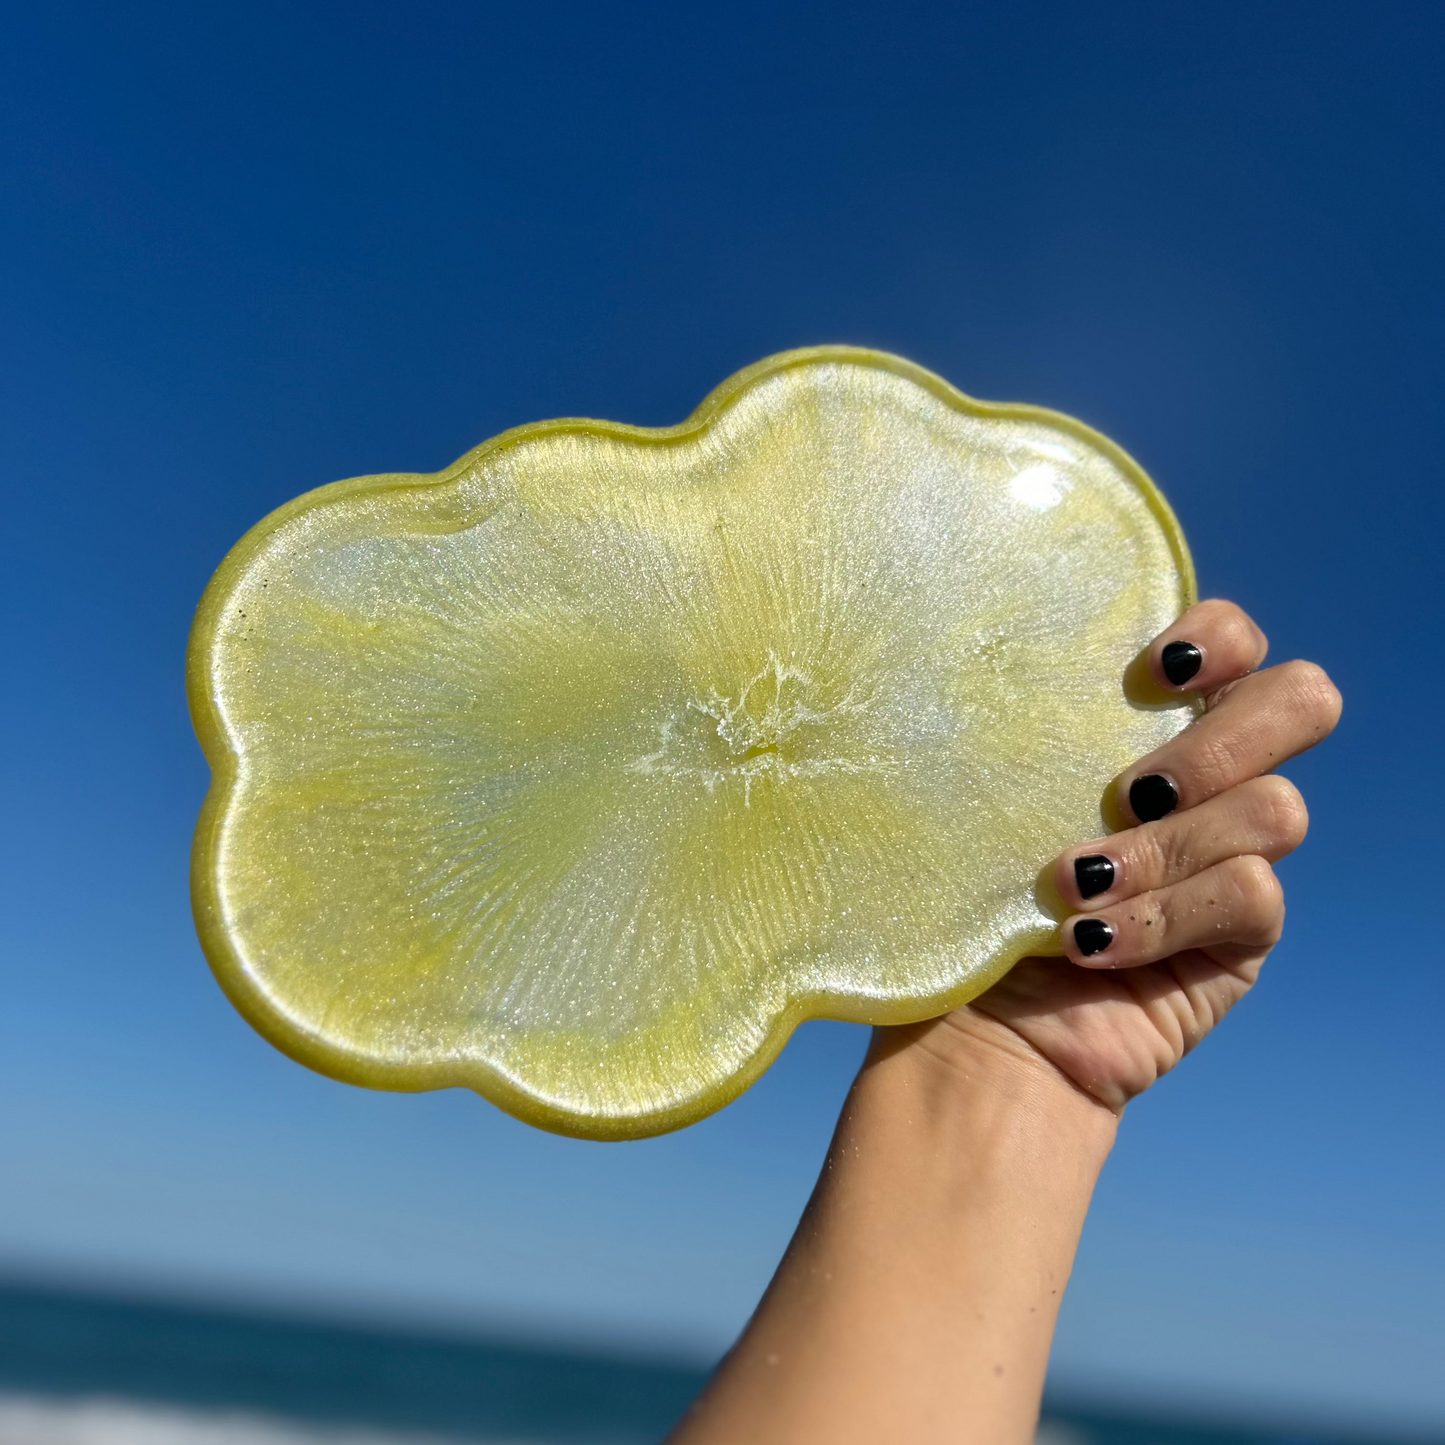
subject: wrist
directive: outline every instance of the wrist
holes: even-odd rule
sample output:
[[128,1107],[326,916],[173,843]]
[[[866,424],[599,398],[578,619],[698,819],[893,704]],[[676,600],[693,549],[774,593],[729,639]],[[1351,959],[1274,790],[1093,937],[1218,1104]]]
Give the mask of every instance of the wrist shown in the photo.
[[1082,1167],[1096,1174],[1109,1154],[1117,1132],[1118,1116],[1082,1089],[1009,1027],[965,1007],[945,1016],[908,1026],[876,1029],[855,1087],[855,1094],[876,1095],[882,1108],[891,1095],[906,1105],[916,1124],[952,1137],[996,1133],[1022,1146],[1030,1139],[1047,1154],[1073,1153]]
[[954,1438],[960,1428],[950,1402],[963,1401],[967,1436],[983,1445],[1010,1445],[1033,1438],[1053,1325],[1095,1179],[1112,1141],[1117,1120],[999,1024],[952,1016],[912,1027],[879,1030],[847,1102],[817,1188],[768,1295],[694,1416],[692,1439],[778,1441]]
[[[822,1176],[776,1279],[714,1394],[715,1432],[702,1438],[760,1440],[934,1438],[957,1430],[936,1414],[938,1381],[948,1380],[950,1396],[968,1401],[969,1438],[992,1445],[1032,1438],[1053,1326],[1095,1180],[1113,1139],[1116,1120],[1045,1063],[986,1030],[969,1038],[929,1037],[932,1024],[879,1030],[844,1109]],[[756,1417],[741,1429],[719,1401],[727,1388],[743,1388],[760,1403]]]

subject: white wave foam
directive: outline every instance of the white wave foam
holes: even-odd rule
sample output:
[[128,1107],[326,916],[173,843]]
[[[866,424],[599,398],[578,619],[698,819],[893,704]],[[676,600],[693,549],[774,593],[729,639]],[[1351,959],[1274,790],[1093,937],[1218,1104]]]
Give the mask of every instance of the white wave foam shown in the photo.
[[429,1435],[387,1433],[353,1428],[309,1426],[264,1416],[234,1412],[189,1410],[105,1397],[59,1400],[20,1395],[0,1395],[0,1445],[544,1445],[539,1441],[460,1440]]
[[[308,1426],[259,1415],[236,1412],[187,1410],[108,1397],[56,1400],[32,1396],[0,1394],[0,1445],[547,1445],[541,1440],[459,1438],[413,1433],[400,1434],[350,1428]],[[1056,1420],[1042,1421],[1034,1445],[1091,1445],[1086,1434]]]

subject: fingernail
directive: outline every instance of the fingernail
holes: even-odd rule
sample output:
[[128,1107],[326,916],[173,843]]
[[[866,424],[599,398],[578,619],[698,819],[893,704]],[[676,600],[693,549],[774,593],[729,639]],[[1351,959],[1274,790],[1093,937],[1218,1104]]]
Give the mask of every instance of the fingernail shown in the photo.
[[1106,891],[1113,886],[1115,875],[1115,865],[1106,855],[1086,855],[1075,859],[1074,870],[1079,894],[1085,899],[1090,899]]
[[1073,927],[1074,941],[1081,954],[1086,957],[1096,955],[1107,949],[1114,939],[1114,929],[1110,924],[1100,919],[1086,918],[1076,922]]
[[1166,816],[1178,806],[1179,794],[1174,784],[1164,775],[1152,774],[1138,777],[1129,787],[1129,800],[1132,811],[1143,822],[1151,822]]
[[1195,677],[1202,665],[1203,655],[1200,649],[1190,642],[1176,641],[1165,645],[1161,652],[1161,664],[1163,672],[1171,684],[1181,687]]

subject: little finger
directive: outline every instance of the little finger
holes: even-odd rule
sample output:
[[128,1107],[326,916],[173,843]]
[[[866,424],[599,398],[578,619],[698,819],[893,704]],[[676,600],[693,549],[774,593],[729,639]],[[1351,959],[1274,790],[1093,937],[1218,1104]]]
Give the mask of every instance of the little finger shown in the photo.
[[1283,893],[1270,865],[1257,855],[1229,859],[1179,883],[1125,900],[1103,910],[1068,919],[1061,932],[1067,957],[1088,968],[1130,968],[1150,964],[1190,949],[1213,950],[1226,945],[1253,950],[1266,950],[1279,940],[1284,920]]

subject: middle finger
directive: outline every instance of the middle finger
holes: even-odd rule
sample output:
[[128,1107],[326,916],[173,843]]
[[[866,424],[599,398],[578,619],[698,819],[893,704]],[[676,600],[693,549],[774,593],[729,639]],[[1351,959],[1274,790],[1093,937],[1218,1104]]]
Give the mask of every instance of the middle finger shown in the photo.
[[1250,778],[1270,771],[1291,757],[1315,745],[1332,731],[1339,716],[1341,698],[1324,671],[1313,663],[1295,661],[1245,677],[1212,699],[1210,710],[1171,741],[1142,760],[1121,777],[1118,787],[1119,804],[1128,821],[1151,822],[1179,808],[1189,808]]
[[1309,818],[1300,792],[1285,778],[1273,776],[1253,779],[1192,809],[1069,849],[1055,864],[1055,886],[1072,909],[1096,910],[1137,894],[1164,888],[1235,856],[1256,855],[1274,863],[1303,842]]

